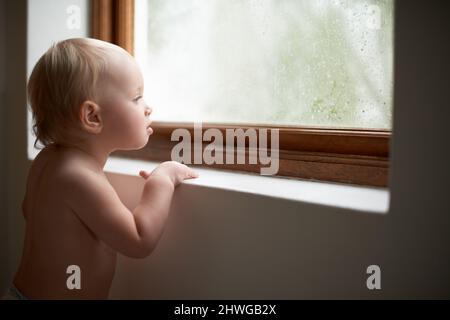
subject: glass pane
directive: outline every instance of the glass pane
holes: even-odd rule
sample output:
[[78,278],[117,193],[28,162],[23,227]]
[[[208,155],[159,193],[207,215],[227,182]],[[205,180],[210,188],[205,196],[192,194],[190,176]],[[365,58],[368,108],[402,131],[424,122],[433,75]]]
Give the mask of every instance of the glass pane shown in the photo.
[[166,121],[189,121],[273,124],[287,125],[391,129],[393,73],[393,1],[327,0],[136,0],[136,57],[143,70],[145,81],[145,97],[154,110],[154,119]]

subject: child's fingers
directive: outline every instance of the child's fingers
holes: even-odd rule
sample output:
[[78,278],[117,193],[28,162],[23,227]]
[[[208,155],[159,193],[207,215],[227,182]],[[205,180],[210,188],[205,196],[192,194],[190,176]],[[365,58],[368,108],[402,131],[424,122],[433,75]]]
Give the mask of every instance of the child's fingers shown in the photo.
[[193,171],[190,176],[193,178],[198,178],[199,176],[199,174],[197,172]]
[[187,179],[192,179],[200,177],[198,176],[200,175],[196,172],[192,170],[190,170],[187,174]]
[[142,178],[147,179],[150,175],[150,173],[146,171],[142,170],[139,172],[139,174]]

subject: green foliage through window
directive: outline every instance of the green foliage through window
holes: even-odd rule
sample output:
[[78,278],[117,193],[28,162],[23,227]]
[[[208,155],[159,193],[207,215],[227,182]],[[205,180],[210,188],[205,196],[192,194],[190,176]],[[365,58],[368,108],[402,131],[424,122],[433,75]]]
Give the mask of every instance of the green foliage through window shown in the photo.
[[136,0],[136,56],[144,71],[146,100],[154,107],[154,120],[248,123],[313,126],[391,129],[393,73],[393,1],[385,0],[327,0]]

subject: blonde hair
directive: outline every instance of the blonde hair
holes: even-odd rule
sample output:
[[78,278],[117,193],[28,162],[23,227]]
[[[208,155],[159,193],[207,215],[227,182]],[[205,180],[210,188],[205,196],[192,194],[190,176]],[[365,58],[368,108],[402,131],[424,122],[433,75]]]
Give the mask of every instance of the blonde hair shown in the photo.
[[71,129],[78,127],[80,123],[79,114],[79,106],[86,100],[96,98],[96,90],[99,79],[106,69],[107,60],[104,47],[100,45],[100,41],[91,39],[76,38],[62,41],[52,45],[36,64],[33,70],[28,83],[28,101],[32,111],[33,119],[33,131],[36,137],[34,145],[39,141],[45,146],[62,143],[69,140]]

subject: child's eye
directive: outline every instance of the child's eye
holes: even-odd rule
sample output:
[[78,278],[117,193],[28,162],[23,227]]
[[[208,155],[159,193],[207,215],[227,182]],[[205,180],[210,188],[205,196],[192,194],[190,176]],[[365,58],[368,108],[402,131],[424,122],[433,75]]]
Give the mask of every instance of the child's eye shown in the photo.
[[135,98],[132,100],[137,103],[142,97],[143,96],[139,96]]

